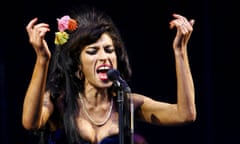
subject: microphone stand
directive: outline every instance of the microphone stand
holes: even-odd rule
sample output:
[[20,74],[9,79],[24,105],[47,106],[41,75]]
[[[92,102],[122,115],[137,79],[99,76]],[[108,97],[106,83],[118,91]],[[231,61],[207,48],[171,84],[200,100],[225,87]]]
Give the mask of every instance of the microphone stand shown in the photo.
[[124,111],[124,94],[122,89],[118,89],[117,94],[118,109],[119,113],[119,144],[124,144],[124,137],[125,133],[124,132],[124,120],[123,122],[124,118],[124,113],[123,115]]
[[[119,116],[119,144],[134,144],[134,128],[133,130],[134,120],[133,121],[134,116],[133,112],[134,110],[133,105],[132,98],[130,94],[131,89],[127,86],[122,86],[120,82],[116,80],[115,80],[113,84],[118,88],[117,91],[117,97]],[[124,106],[125,103],[125,108]],[[125,116],[124,114],[125,112]]]
[[127,143],[134,144],[134,110],[132,97],[130,92],[126,92],[125,94],[126,94],[124,98],[125,98],[125,112],[126,128],[125,130],[127,134],[125,135],[127,139],[128,140],[124,143]]

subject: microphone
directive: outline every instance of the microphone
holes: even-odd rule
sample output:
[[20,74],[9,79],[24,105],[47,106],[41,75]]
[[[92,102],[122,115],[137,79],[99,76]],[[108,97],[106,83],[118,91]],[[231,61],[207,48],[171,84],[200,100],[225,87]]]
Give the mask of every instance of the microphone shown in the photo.
[[114,82],[116,82],[120,83],[120,87],[123,88],[124,92],[130,92],[131,91],[130,88],[125,80],[124,81],[120,75],[120,72],[118,70],[114,69],[109,69],[107,73],[108,79]]
[[[122,127],[124,124],[124,122],[121,117],[124,117],[123,115],[125,114],[125,119],[126,119],[125,123],[126,123],[127,136],[130,136],[126,139],[130,138],[130,140],[131,144],[134,144],[134,106],[130,88],[125,80],[120,76],[120,72],[118,70],[114,69],[109,69],[107,72],[108,79],[114,82],[118,87],[122,88],[123,91],[126,92],[129,98],[129,101],[125,101],[125,103],[124,103],[127,107],[124,112],[120,110],[123,110],[123,103],[119,103],[119,113],[120,117],[119,121],[120,127],[120,144],[122,139],[124,139],[123,136],[125,134],[121,134],[124,133]],[[118,97],[118,102],[122,102],[124,101],[122,96],[121,93]]]

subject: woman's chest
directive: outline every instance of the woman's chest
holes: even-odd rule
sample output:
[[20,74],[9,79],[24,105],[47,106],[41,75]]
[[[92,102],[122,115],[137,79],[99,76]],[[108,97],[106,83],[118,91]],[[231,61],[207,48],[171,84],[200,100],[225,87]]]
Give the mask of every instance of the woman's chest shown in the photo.
[[101,141],[105,138],[110,136],[115,135],[119,133],[118,118],[118,117],[117,113],[112,113],[108,121],[103,125],[96,125],[92,123],[87,118],[83,118],[79,117],[77,120],[77,127],[81,138],[83,138],[83,139],[91,142],[92,143],[97,143]]

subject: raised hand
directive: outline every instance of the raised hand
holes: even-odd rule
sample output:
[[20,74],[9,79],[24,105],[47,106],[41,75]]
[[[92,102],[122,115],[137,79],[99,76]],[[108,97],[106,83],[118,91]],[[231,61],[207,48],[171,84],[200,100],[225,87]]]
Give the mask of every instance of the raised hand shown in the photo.
[[177,14],[173,14],[174,19],[169,23],[170,25],[170,29],[173,29],[175,27],[177,28],[177,32],[173,43],[173,48],[176,50],[181,50],[186,49],[187,44],[193,30],[193,25],[195,21],[194,19],[188,20],[184,16]]
[[51,53],[50,52],[46,41],[45,38],[46,33],[50,31],[49,25],[45,23],[42,23],[36,24],[38,20],[38,18],[35,18],[31,20],[26,27],[27,32],[29,37],[29,41],[34,48],[37,55],[38,56],[49,59],[51,57]]

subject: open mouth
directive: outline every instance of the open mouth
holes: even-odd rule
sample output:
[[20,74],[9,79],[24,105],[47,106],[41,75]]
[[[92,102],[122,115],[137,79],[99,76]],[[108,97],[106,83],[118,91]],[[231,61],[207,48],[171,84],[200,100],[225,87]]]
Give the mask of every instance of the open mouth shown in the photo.
[[110,65],[102,65],[98,67],[96,73],[97,71],[97,75],[98,75],[100,80],[105,81],[109,80],[108,79],[108,78],[107,74],[108,70],[112,68]]

